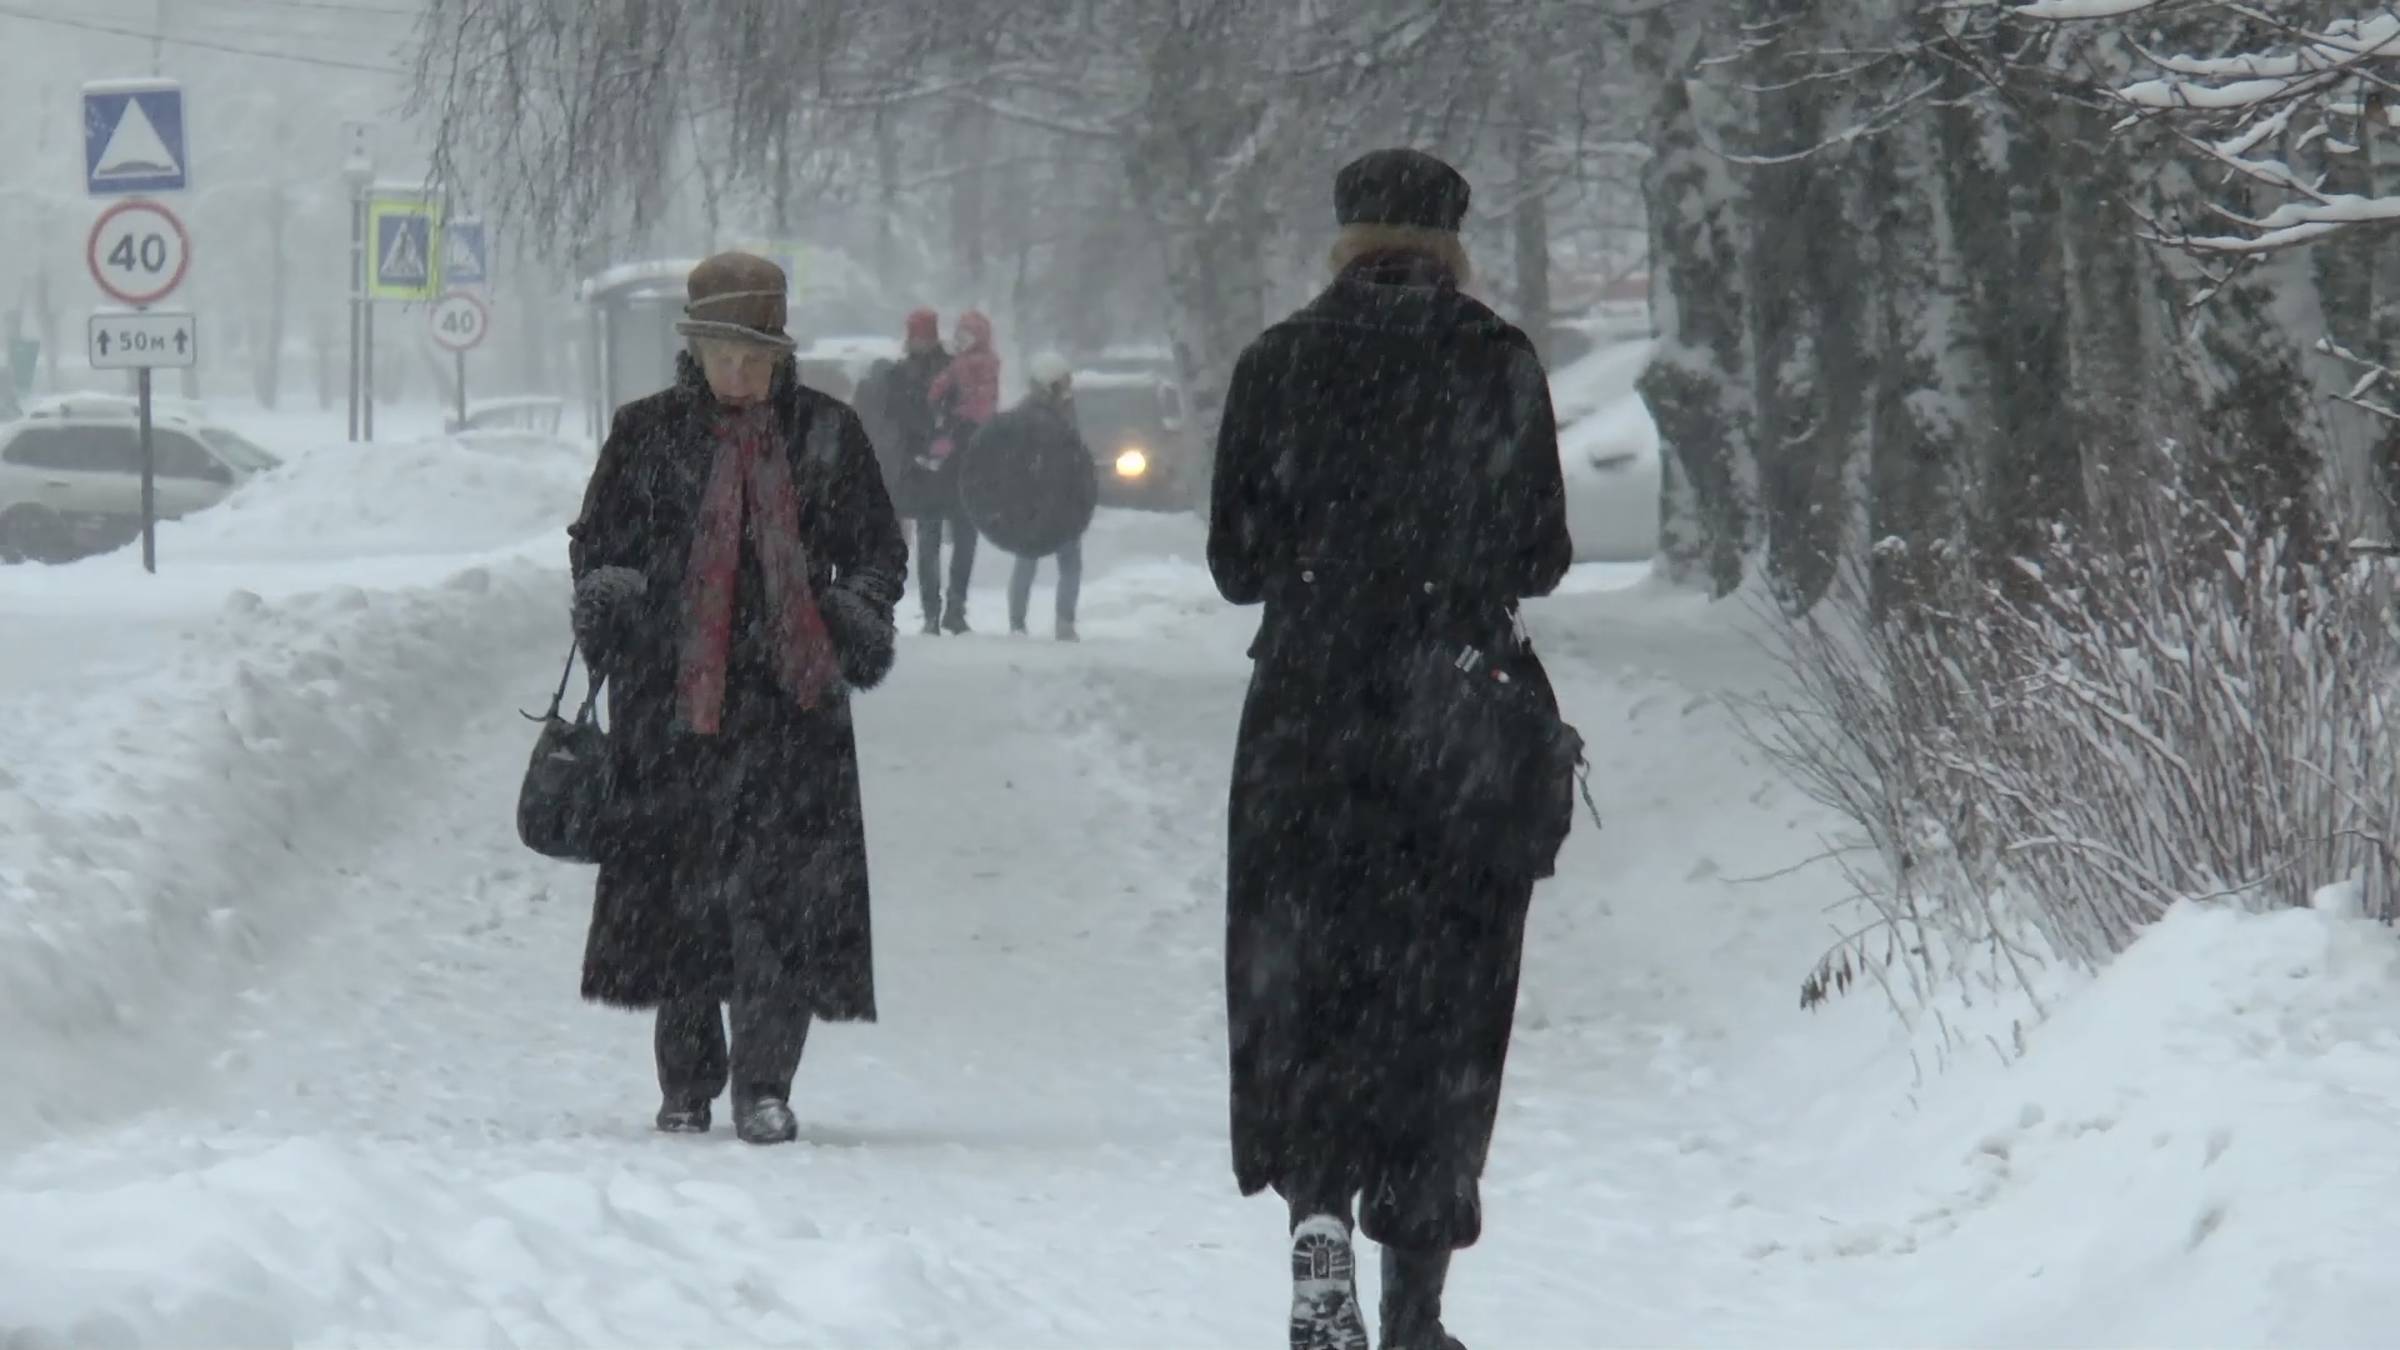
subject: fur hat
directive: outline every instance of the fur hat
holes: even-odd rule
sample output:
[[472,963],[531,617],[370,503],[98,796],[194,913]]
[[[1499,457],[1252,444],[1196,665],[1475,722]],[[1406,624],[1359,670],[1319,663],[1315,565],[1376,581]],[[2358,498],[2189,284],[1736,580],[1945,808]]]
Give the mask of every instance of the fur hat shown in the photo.
[[773,261],[747,253],[729,252],[713,256],[697,265],[688,276],[685,318],[674,326],[679,335],[754,343],[789,351],[797,345],[785,331],[788,283],[783,269]]
[[1471,197],[1470,185],[1454,168],[1436,157],[1411,149],[1384,149],[1365,154],[1340,170],[1334,183],[1337,225],[1391,226],[1456,233],[1464,223]]
[[928,347],[938,344],[940,340],[938,312],[931,307],[920,307],[909,312],[905,321],[905,342],[911,347]]

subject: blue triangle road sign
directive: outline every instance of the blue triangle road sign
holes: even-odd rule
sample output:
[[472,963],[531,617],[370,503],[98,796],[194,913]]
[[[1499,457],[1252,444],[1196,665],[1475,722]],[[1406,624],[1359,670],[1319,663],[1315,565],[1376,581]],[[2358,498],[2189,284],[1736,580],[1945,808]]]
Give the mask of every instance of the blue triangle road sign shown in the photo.
[[180,87],[169,81],[121,81],[87,85],[82,92],[87,194],[96,197],[181,191],[189,186],[189,160],[183,97]]
[[445,249],[443,263],[444,284],[459,286],[484,286],[490,283],[489,238],[484,222],[473,219],[458,219],[445,223]]
[[377,260],[376,275],[381,284],[390,287],[422,287],[431,285],[430,218],[425,215],[393,215],[379,216],[375,244]]

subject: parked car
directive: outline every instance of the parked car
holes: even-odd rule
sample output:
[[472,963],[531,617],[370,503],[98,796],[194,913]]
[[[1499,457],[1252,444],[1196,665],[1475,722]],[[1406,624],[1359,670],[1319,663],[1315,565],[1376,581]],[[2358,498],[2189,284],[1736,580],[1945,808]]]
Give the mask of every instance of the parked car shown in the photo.
[[[121,545],[140,534],[142,458],[138,427],[130,400],[99,395],[45,401],[26,417],[0,425],[0,561],[62,562]],[[236,432],[182,413],[153,411],[154,501],[160,519],[175,519],[216,505],[250,478],[278,466],[280,460]]]

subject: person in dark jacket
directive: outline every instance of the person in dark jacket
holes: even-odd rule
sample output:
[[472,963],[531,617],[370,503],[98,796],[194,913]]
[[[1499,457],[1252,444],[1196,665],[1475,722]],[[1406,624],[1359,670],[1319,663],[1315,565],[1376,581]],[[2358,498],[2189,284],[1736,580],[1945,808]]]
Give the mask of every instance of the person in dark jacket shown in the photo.
[[1312,303],[1262,334],[1238,358],[1218,439],[1207,558],[1228,601],[1264,605],[1230,793],[1227,972],[1234,1166],[1243,1193],[1274,1187],[1290,1206],[1295,1281],[1290,1340],[1296,1350],[1364,1350],[1368,1340],[1353,1273],[1352,1223],[1383,1246],[1382,1345],[1398,1350],[1457,1346],[1441,1325],[1441,1298],[1451,1254],[1480,1236],[1480,1181],[1497,1113],[1532,885],[1409,810],[1388,763],[1355,751],[1394,735],[1396,655],[1434,642],[1475,644],[1556,705],[1517,618],[1518,600],[1552,591],[1571,562],[1554,418],[1545,372],[1527,336],[1462,291],[1467,261],[1458,236],[1470,188],[1446,163],[1410,150],[1369,153],[1338,174],[1335,279]]
[[901,363],[888,357],[874,360],[858,386],[852,405],[871,441],[887,492],[905,526],[908,516],[902,505],[905,475],[913,466],[902,455],[902,434],[893,408]]
[[848,406],[800,384],[785,331],[785,279],[776,264],[747,254],[720,254],[693,269],[675,386],[618,410],[570,535],[578,642],[607,684],[611,794],[582,976],[584,998],[656,1013],[654,1046],[663,1098],[657,1127],[674,1133],[708,1130],[713,1100],[731,1083],[736,1133],[753,1144],[795,1139],[790,1089],[812,1019],[874,1020],[867,859],[850,697],[884,679],[894,660],[893,612],[906,578],[906,549],[863,427]]
[[933,450],[941,429],[932,390],[953,361],[940,339],[938,313],[930,308],[919,308],[906,315],[903,358],[870,376],[859,389],[860,412],[867,421],[898,515],[914,522],[920,600],[926,633],[939,633],[942,601],[942,537],[945,524],[958,536],[968,528],[957,522],[954,481],[942,472]]
[[989,318],[973,309],[961,315],[955,335],[956,354],[931,384],[928,396],[936,427],[925,464],[934,476],[939,507],[949,513],[951,550],[945,598],[938,563],[939,530],[930,533],[922,517],[919,524],[920,584],[926,617],[925,631],[963,635],[971,631],[965,614],[979,536],[959,501],[958,474],[963,455],[975,435],[995,416],[1001,389],[1001,366]]
[[1042,353],[1030,365],[1029,391],[1022,403],[992,419],[974,438],[960,471],[962,498],[971,521],[984,536],[1016,557],[1009,588],[1011,633],[1023,634],[1040,559],[1055,555],[1058,567],[1054,634],[1059,641],[1077,641],[1076,614],[1082,571],[1080,540],[1092,521],[1098,503],[1098,480],[1089,446],[1083,440],[1074,412],[1072,366],[1056,353]]

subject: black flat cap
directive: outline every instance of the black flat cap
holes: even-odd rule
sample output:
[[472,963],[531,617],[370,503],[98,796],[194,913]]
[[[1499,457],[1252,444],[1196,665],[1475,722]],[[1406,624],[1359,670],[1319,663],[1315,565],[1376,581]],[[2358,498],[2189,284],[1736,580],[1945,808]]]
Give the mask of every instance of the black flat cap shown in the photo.
[[1411,149],[1385,149],[1368,153],[1341,169],[1335,181],[1336,223],[1397,226],[1456,232],[1464,222],[1471,195],[1469,184],[1454,168],[1436,157]]

